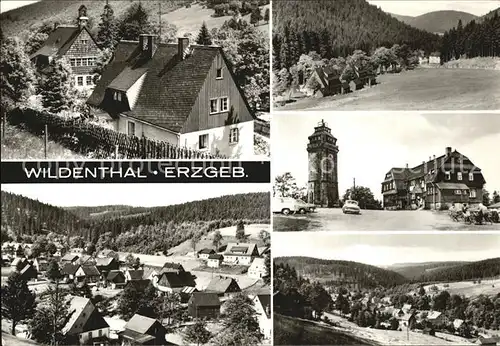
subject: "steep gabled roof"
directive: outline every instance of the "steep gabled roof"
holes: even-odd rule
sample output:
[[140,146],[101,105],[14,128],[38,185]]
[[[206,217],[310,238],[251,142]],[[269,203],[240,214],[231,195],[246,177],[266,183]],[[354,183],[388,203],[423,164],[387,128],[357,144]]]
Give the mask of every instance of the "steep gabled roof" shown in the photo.
[[220,307],[221,304],[218,296],[217,293],[201,292],[194,292],[191,297],[190,299],[191,303],[192,303],[197,306],[203,306],[207,307],[209,306],[216,307]]
[[95,260],[96,266],[107,266],[111,264],[114,260],[114,258],[109,257],[105,257],[103,258],[96,258]]
[[86,27],[81,28],[77,26],[58,26],[55,30],[51,32],[41,48],[29,57],[32,58],[40,55],[47,56],[55,56],[60,57],[64,55],[69,49],[83,30],[87,31],[90,37],[94,40],[92,36]]
[[62,330],[64,334],[74,335],[88,331],[105,328],[109,326],[91,302],[90,299],[77,296],[73,296],[70,301],[68,311],[70,314],[70,318]]
[[96,266],[90,265],[82,265],[81,267],[83,271],[86,276],[100,276],[100,273]]
[[143,280],[144,270],[128,270],[128,273],[130,277],[130,280]]
[[195,288],[196,284],[191,273],[189,272],[166,272],[161,275],[159,279],[158,284],[159,285],[172,288],[181,288],[187,286]]
[[65,263],[61,271],[64,274],[69,275],[73,275],[75,274],[79,267],[79,265],[74,265],[70,263]]
[[175,269],[179,271],[184,271],[182,264],[178,263],[169,262],[165,262],[162,268],[170,268]]
[[199,252],[198,250],[198,254],[213,254],[216,252],[213,249],[205,248],[203,250],[202,248]]
[[125,329],[131,330],[142,334],[146,334],[147,332],[157,321],[156,319],[151,318],[137,314],[135,314],[127,323],[125,326]]
[[266,318],[270,318],[270,311],[271,303],[270,294],[260,294],[256,296],[257,299],[260,303],[262,307],[266,314]]
[[123,272],[119,270],[111,270],[108,274],[106,278],[109,281],[117,283],[121,283],[125,282],[125,278]]
[[[136,41],[125,41],[118,44],[113,60],[107,65],[91,96],[88,100],[88,104],[102,109],[113,115],[121,112],[128,116],[153,124],[177,133],[181,132],[186,121],[191,112],[215,58],[220,54],[227,65],[227,61],[221,47],[192,45],[190,55],[181,61],[178,56],[178,44],[159,44],[151,59],[146,58]],[[130,109],[122,103],[115,102],[106,90],[113,88],[124,90],[131,85],[146,72],[145,79],[137,99],[134,109]]]
[[74,254],[68,253],[64,255],[61,259],[61,261],[74,261],[78,259],[79,257],[79,256]]
[[240,287],[234,278],[217,276],[212,279],[209,283],[205,290],[206,292],[225,293],[226,293],[229,288],[231,284],[235,283],[238,288]]

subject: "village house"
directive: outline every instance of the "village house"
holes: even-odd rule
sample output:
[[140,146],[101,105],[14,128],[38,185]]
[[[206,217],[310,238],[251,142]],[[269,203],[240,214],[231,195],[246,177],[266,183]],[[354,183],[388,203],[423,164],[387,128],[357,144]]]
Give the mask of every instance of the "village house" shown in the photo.
[[220,296],[227,297],[231,297],[238,293],[242,291],[240,287],[235,279],[230,277],[216,276],[209,283],[204,292],[215,293]]
[[205,248],[197,252],[197,257],[204,260],[208,260],[208,258],[211,254],[215,254],[216,253],[215,250],[207,248]]
[[250,266],[254,258],[259,257],[258,249],[255,243],[229,243],[224,254],[224,263],[234,265],[243,265]]
[[78,25],[68,26],[67,25],[55,27],[39,50],[30,56],[31,62],[32,60],[42,74],[46,73],[49,68],[52,61],[62,58],[66,58],[70,64],[74,79],[74,85],[77,90],[87,90],[91,89],[95,86],[97,59],[101,51],[87,27],[88,20],[86,7],[82,5],[79,10],[78,17]]
[[100,251],[99,251],[96,256],[98,258],[113,258],[117,260],[119,259],[119,256],[117,252],[113,250],[109,249],[104,249]]
[[385,209],[409,209],[426,208],[438,210],[445,206],[450,207],[456,204],[463,205],[476,206],[482,202],[482,191],[485,181],[480,169],[474,165],[470,159],[457,151],[452,151],[452,147],[447,147],[443,156],[431,158],[427,161],[423,161],[421,165],[411,168],[407,166],[403,168],[392,168],[386,175],[382,184],[383,204]]
[[70,314],[70,318],[62,330],[62,333],[69,339],[69,344],[76,345],[92,345],[96,346],[107,345],[109,344],[109,326],[102,316],[93,304],[90,299],[77,296],[73,296],[70,301],[68,311]]
[[260,294],[253,297],[254,308],[256,311],[260,329],[265,339],[267,340],[271,339],[272,331],[273,326],[271,320],[271,301],[270,294]]
[[125,326],[125,330],[119,333],[119,339],[121,346],[138,345],[166,345],[171,344],[166,341],[167,330],[158,320],[137,314],[135,314],[127,323]]
[[84,280],[88,283],[96,283],[100,280],[101,276],[101,274],[97,268],[96,266],[90,265],[80,265],[75,274],[75,276],[76,280],[80,282]]
[[122,288],[126,285],[126,280],[124,275],[122,271],[118,270],[110,270],[106,277],[106,283],[110,285],[112,289]]
[[147,287],[150,283],[152,281],[145,279],[141,279],[143,280],[135,280],[127,281],[124,288],[125,289],[129,288],[129,287],[137,291],[138,292],[144,292]]
[[441,64],[441,57],[440,59],[441,53],[439,52],[434,52],[430,54],[429,59],[429,64]]
[[248,276],[253,278],[260,279],[268,275],[267,270],[265,263],[265,259],[263,258],[255,258],[250,266],[248,270]]
[[61,264],[63,264],[63,265],[68,263],[72,264],[76,264],[77,260],[78,262],[79,257],[78,255],[71,253],[66,253],[60,260]]
[[93,256],[85,254],[81,254],[77,262],[81,265],[96,265],[96,258],[93,257]]
[[427,321],[431,323],[434,327],[440,326],[447,323],[447,319],[445,315],[443,313],[436,311],[433,311],[429,312],[426,318]]
[[46,271],[48,267],[49,263],[47,259],[42,257],[40,257],[33,260],[32,265],[35,267],[38,272],[42,273]]
[[223,262],[224,258],[224,256],[220,254],[212,254],[208,256],[207,262],[207,266],[211,268],[219,268]]
[[126,281],[141,280],[144,278],[144,270],[134,270],[129,269],[125,270],[124,274]]
[[19,272],[20,275],[23,280],[28,281],[33,280],[31,279],[36,280],[38,276],[38,273],[36,269],[33,265],[28,262],[27,262],[25,266]]
[[250,157],[254,155],[254,116],[242,91],[236,83],[231,68],[221,47],[190,45],[189,38],[179,38],[177,44],[158,44],[154,35],[142,34],[138,41],[121,41],[116,48],[113,59],[105,68],[91,96],[87,101],[89,105],[99,108],[104,112],[101,116],[108,118],[115,130],[132,136],[143,137],[166,142],[176,146],[232,158]]
[[161,269],[161,273],[170,272],[180,273],[185,271],[183,266],[179,263],[167,262],[166,261]]
[[117,260],[111,257],[107,257],[103,258],[96,258],[95,261],[95,265],[100,272],[103,273],[107,273],[111,271],[112,270],[118,270],[119,268],[119,264]]
[[196,292],[191,295],[188,304],[188,311],[190,316],[194,318],[208,318],[215,319],[220,316],[220,311],[221,303],[217,294],[216,293],[202,292]]
[[160,292],[173,293],[171,292],[179,293],[186,287],[196,287],[196,284],[194,280],[193,275],[189,272],[181,272],[177,273],[173,272],[166,272],[157,277],[157,284],[155,285]]
[[16,270],[17,267],[24,268],[27,263],[28,265],[29,261],[24,257],[17,257],[13,259],[10,265],[12,269],[12,270]]
[[342,94],[347,91],[344,87],[342,82],[340,79],[340,73],[336,70],[329,66],[315,68],[310,78],[315,79],[319,85],[319,89],[316,91],[315,96],[322,97],[337,94]]
[[75,264],[70,263],[66,263],[62,266],[61,271],[62,276],[63,274],[63,279],[65,282],[69,282],[75,280],[76,276],[75,277],[76,273],[80,266]]

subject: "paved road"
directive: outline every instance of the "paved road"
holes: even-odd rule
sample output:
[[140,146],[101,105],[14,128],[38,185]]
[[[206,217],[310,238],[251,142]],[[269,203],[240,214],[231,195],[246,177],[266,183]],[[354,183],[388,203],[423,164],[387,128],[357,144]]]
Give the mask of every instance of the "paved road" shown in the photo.
[[437,212],[424,210],[418,211],[395,211],[363,210],[361,215],[347,215],[342,213],[341,209],[318,209],[318,212],[305,215],[292,215],[286,216],[279,214],[275,214],[273,218],[274,226],[273,231],[321,231],[388,230],[392,231],[409,230],[461,230],[465,231],[470,230],[500,230],[500,223],[483,225],[467,225],[452,221],[446,212]]

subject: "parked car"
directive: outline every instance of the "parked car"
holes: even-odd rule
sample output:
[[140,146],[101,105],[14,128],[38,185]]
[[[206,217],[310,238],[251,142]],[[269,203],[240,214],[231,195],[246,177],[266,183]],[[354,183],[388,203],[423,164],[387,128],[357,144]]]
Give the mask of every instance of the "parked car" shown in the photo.
[[355,214],[360,214],[360,208],[357,201],[353,200],[346,200],[342,208],[343,213],[346,214],[350,213]]
[[273,198],[272,205],[273,213],[281,213],[285,215],[296,213],[305,214],[305,213],[314,211],[316,207],[314,204],[310,204],[290,197],[277,197]]

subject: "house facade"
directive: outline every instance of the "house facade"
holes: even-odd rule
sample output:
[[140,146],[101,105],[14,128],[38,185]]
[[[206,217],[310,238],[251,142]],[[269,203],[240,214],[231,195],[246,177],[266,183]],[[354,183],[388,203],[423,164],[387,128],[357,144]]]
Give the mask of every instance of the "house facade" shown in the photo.
[[71,316],[61,332],[67,337],[71,344],[102,346],[109,344],[109,326],[102,316],[90,300],[90,299],[77,296],[73,296],[70,301],[68,311]]
[[167,330],[158,320],[137,314],[136,314],[126,323],[124,331],[119,333],[119,341],[122,346],[141,345],[167,345],[166,338]]
[[441,62],[441,56],[440,52],[434,52],[430,54],[429,59],[429,64],[440,64]]
[[209,256],[216,253],[213,249],[205,248],[201,250],[197,253],[198,258],[205,260],[208,260]]
[[95,72],[98,57],[101,51],[87,27],[88,21],[86,6],[81,6],[78,15],[78,25],[74,26],[60,26],[56,27],[39,50],[30,56],[31,59],[42,73],[55,59],[66,58],[70,64],[74,79],[74,85],[77,90],[89,90],[94,88],[97,75]]
[[231,297],[235,294],[241,292],[241,288],[240,287],[235,279],[230,277],[216,276],[209,283],[204,292],[211,293],[215,293],[220,296],[225,297]]
[[210,254],[207,260],[207,266],[211,268],[219,268],[222,263],[223,263],[224,257],[223,255],[219,254]]
[[188,311],[190,316],[194,318],[210,318],[217,319],[220,315],[220,311],[221,303],[217,294],[216,293],[198,292],[194,292],[191,296],[188,303]]
[[446,207],[465,204],[471,206],[476,206],[482,202],[482,191],[485,181],[480,168],[476,167],[470,159],[457,151],[452,151],[452,147],[447,147],[443,156],[431,158],[427,161],[423,161],[421,165],[411,168],[407,166],[403,168],[392,168],[386,175],[382,184],[383,204],[385,209],[420,209],[424,208],[437,210]]
[[271,340],[272,336],[272,327],[273,329],[271,318],[271,303],[270,294],[264,295],[257,295],[253,298],[254,308],[256,311],[260,329],[263,335],[265,340]]
[[226,251],[224,254],[224,263],[234,265],[245,265],[250,266],[255,257],[259,256],[257,245],[253,243],[228,243]]
[[176,146],[233,158],[253,157],[254,116],[251,112],[243,93],[236,83],[229,64],[221,47],[190,45],[188,38],[179,38],[177,44],[157,44],[154,35],[140,35],[139,41],[123,41],[119,43],[113,59],[106,67],[92,94],[88,100],[88,104],[99,108],[107,114],[116,131],[139,137],[145,137],[170,143]]
[[252,278],[259,279],[260,279],[268,275],[267,270],[265,263],[265,259],[263,258],[255,258],[251,264],[248,270],[248,276]]

